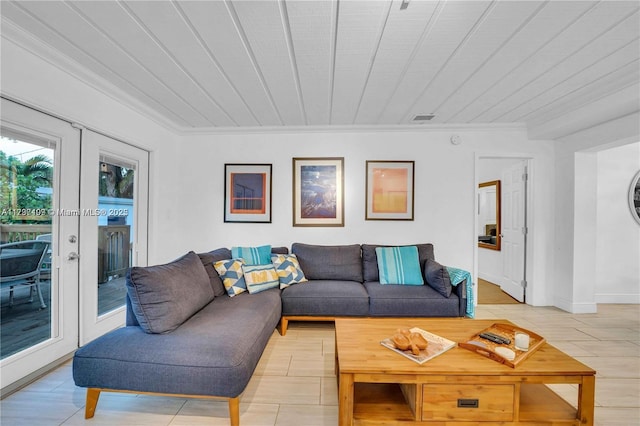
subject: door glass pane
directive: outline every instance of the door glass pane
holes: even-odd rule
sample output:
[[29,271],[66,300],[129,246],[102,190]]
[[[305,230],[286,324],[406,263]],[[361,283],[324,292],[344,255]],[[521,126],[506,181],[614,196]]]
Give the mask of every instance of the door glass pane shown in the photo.
[[132,249],[134,214],[135,165],[129,164],[123,161],[106,156],[102,156],[99,165],[99,194],[96,214],[98,219],[98,315],[102,315],[124,305],[126,293],[125,279],[127,270],[132,264]]
[[25,142],[26,138],[3,132],[0,142],[0,353],[1,360],[52,337],[51,299],[52,291],[52,254],[53,250],[52,223],[56,215],[53,190],[54,164],[54,147],[52,143],[42,142]]

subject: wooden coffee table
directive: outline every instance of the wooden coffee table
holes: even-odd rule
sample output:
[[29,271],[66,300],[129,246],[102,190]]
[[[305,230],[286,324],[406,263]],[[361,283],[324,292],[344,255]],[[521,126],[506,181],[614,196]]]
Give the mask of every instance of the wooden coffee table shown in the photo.
[[[527,423],[561,425],[592,425],[594,420],[595,371],[546,343],[519,365],[512,368],[458,346],[420,365],[381,345],[380,341],[393,335],[398,328],[417,327],[456,342],[466,342],[470,337],[497,322],[511,324],[506,320],[475,320],[459,318],[441,319],[415,318],[382,319],[362,318],[358,319],[336,319],[336,371],[339,389],[339,426],[387,424],[426,425],[452,425],[464,422],[488,422],[508,425]],[[549,389],[545,384],[573,384],[579,387],[577,409]]]

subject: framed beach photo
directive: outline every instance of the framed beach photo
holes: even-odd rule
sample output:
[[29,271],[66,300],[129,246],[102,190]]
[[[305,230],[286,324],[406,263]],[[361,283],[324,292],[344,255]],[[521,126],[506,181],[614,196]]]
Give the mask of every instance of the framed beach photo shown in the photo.
[[224,222],[261,223],[271,223],[272,164],[225,164],[225,176]]
[[366,193],[365,197],[366,209],[365,220],[414,220],[414,161],[366,161]]
[[309,226],[340,227],[344,226],[344,157],[333,157],[331,158],[293,158],[293,226]]

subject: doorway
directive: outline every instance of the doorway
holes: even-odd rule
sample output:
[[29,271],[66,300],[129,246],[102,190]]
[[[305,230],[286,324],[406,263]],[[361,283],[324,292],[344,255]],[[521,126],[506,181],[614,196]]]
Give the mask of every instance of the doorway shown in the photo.
[[0,152],[0,247],[1,303],[0,330],[1,341],[0,373],[2,396],[27,383],[33,377],[70,357],[78,347],[113,329],[125,325],[125,277],[128,267],[147,264],[147,238],[149,153],[123,142],[3,98],[2,105]]
[[[528,205],[529,174],[531,159],[520,157],[492,156],[478,156],[476,160],[477,168],[477,197],[476,228],[479,242],[476,246],[478,288],[477,300],[479,304],[497,304],[526,302],[527,284],[527,252],[531,252],[529,246],[527,222],[531,220]],[[481,222],[481,217],[487,217],[488,213],[480,211],[480,188],[484,182],[499,183],[500,192],[497,196],[496,219],[492,222],[499,225],[498,245],[487,244],[487,238],[496,238],[496,236],[486,236],[485,228],[495,229]]]
[[80,230],[82,237],[79,254],[82,260],[80,264],[80,346],[109,331],[123,325],[125,321],[126,272],[133,265],[147,265],[148,158],[148,152],[90,130],[82,130],[82,143],[80,204],[84,213],[80,219]]
[[[70,254],[78,252],[79,218],[78,191],[79,187],[80,139],[79,131],[68,123],[2,98],[1,105],[2,163],[0,180],[2,211],[0,219],[2,227],[0,261],[2,297],[0,324],[2,337],[1,382],[2,390],[74,351],[78,342],[78,309],[68,307],[78,306],[78,260]],[[32,256],[39,249],[38,256]]]

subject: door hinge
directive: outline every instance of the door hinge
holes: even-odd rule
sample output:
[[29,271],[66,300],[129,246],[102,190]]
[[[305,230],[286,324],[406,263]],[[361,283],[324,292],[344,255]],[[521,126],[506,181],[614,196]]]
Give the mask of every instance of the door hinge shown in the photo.
[[527,284],[528,284],[526,280],[522,280],[521,282],[521,286],[525,289],[527,288]]
[[528,235],[528,227],[523,227],[522,230],[522,234],[524,235]]
[[528,180],[528,174],[526,171],[524,174],[523,172],[522,179],[525,182],[529,181]]

